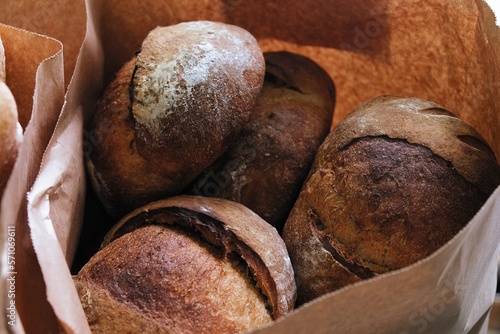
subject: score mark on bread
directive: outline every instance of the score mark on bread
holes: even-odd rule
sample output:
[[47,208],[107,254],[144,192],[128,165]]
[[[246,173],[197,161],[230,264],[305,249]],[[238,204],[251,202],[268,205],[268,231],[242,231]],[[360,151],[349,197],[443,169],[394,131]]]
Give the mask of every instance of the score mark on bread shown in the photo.
[[284,227],[283,237],[287,245],[297,278],[299,305],[323,294],[369,277],[405,267],[431,254],[448,241],[466,225],[500,183],[500,168],[492,151],[482,137],[470,126],[437,104],[419,99],[384,96],[366,101],[344,118],[332,131],[319,149],[311,171]]
[[262,90],[260,96],[248,122],[244,126],[242,131],[225,153],[192,182],[185,192],[192,194],[225,198],[245,205],[281,231],[287,217],[313,162],[316,151],[327,135],[331,127],[335,103],[335,87],[333,81],[325,70],[310,58],[294,53],[282,51],[265,53],[266,73]]
[[147,328],[155,332],[210,333],[236,333],[262,326],[291,312],[295,304],[296,288],[292,268],[284,242],[273,227],[268,224],[249,209],[237,203],[221,199],[187,196],[179,196],[155,202],[138,209],[124,217],[106,236],[102,248],[82,269],[75,278],[75,283],[91,327],[94,333],[118,333],[125,329],[136,328]]

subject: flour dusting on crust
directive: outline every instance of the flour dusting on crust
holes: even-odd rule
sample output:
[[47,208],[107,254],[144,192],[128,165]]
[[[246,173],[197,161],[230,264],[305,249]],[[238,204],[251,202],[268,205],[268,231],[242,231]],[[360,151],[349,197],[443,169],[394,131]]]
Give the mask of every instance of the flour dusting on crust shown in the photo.
[[[206,117],[208,122],[215,122],[232,108],[235,99],[246,95],[248,90],[255,88],[246,81],[245,74],[262,66],[262,59],[247,47],[256,43],[255,39],[251,34],[240,28],[222,23],[202,21],[194,21],[166,27],[159,27],[153,30],[144,41],[143,48],[137,57],[137,68],[134,80],[134,92],[133,111],[136,122],[149,129],[152,134],[161,134],[164,130],[159,120],[171,117],[191,119],[194,113]],[[233,91],[237,93],[228,94]]]

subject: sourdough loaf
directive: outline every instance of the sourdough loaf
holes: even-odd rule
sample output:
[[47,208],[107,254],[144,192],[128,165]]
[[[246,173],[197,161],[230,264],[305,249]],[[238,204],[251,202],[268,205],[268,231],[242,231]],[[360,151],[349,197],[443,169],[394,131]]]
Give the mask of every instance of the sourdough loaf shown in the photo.
[[471,127],[440,105],[419,99],[382,96],[367,101],[354,110],[334,128],[320,148],[308,178],[285,225],[283,234],[296,274],[298,289],[298,302],[303,303],[352,283],[407,266],[431,254],[448,241],[466,225],[500,183],[500,168],[491,149],[482,137]]
[[18,120],[18,114],[17,105],[14,97],[6,82],[5,54],[3,45],[0,38],[0,198],[1,198],[15,163],[22,140],[22,128]]
[[137,207],[162,198],[180,193],[194,178],[218,158],[240,132],[257,100],[263,83],[265,66],[262,52],[254,37],[244,29],[223,23],[204,21],[193,21],[154,29],[146,37],[138,54],[121,68],[107,88],[99,103],[94,119],[87,129],[96,143],[88,152],[86,161],[93,187],[111,216],[117,219]]
[[191,196],[178,196],[148,204],[127,215],[108,233],[99,252],[83,267],[75,278],[75,283],[93,333],[237,333],[262,326],[289,313],[293,309],[296,296],[296,290],[292,267],[283,241],[276,230],[243,205],[222,199]]
[[249,120],[236,140],[220,158],[200,175],[188,188],[186,192],[195,195],[220,197],[242,203],[255,212],[280,231],[287,217],[313,162],[316,151],[327,135],[331,127],[335,101],[335,86],[327,72],[311,59],[298,54],[282,51],[265,53],[266,71],[263,89]]

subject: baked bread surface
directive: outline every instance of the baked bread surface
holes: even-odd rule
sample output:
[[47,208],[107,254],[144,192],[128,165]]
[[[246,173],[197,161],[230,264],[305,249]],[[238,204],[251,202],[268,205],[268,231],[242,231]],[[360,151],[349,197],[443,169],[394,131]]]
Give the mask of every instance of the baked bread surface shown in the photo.
[[339,123],[321,146],[309,176],[285,225],[283,236],[295,270],[298,288],[298,304],[303,303],[352,283],[407,266],[431,254],[448,241],[465,226],[499,184],[500,169],[490,148],[477,132],[441,106],[419,99],[384,96],[372,99],[361,105]]
[[248,122],[240,134],[226,152],[199,176],[187,189],[188,193],[197,195],[221,197],[241,203],[251,209],[280,231],[295,201],[312,164],[316,151],[330,130],[335,104],[335,86],[329,75],[317,64],[309,58],[289,52],[265,52],[266,74],[262,91]]
[[151,31],[144,41],[140,52],[120,69],[100,100],[94,119],[87,130],[94,139],[86,160],[93,187],[111,216],[117,219],[134,209],[155,200],[180,193],[193,179],[219,157],[239,133],[248,119],[262,87],[265,66],[262,52],[253,36],[241,28],[223,23],[204,21],[192,21],[166,27],[159,27]]
[[102,248],[82,269],[74,279],[90,325],[95,332],[110,333],[133,332],[138,329],[144,329],[172,333],[235,333],[259,327],[290,312],[294,307],[296,292],[293,270],[284,243],[276,230],[247,208],[237,203],[220,199],[189,196],[178,196],[152,203],[136,210],[125,217],[110,231],[103,242]]

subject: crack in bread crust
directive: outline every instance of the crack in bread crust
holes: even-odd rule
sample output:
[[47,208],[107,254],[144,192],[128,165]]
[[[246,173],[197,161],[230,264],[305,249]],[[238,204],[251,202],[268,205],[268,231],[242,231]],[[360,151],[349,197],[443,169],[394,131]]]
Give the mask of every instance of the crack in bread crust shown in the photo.
[[102,245],[103,248],[112,241],[143,225],[159,223],[186,226],[197,231],[207,241],[222,248],[224,254],[235,252],[246,262],[258,289],[265,295],[274,319],[278,318],[288,313],[294,308],[296,296],[296,287],[291,262],[285,244],[275,228],[268,224],[256,214],[241,204],[223,199],[184,195],[178,196],[155,202],[134,211],[122,219],[107,235]]
[[361,279],[366,279],[374,277],[376,273],[364,266],[361,261],[352,254],[344,249],[341,244],[335,241],[335,239],[323,232],[318,228],[318,224],[322,225],[322,224],[317,214],[310,207],[308,213],[311,218],[311,225],[310,225],[312,233],[316,236],[323,246],[323,248],[329,252],[335,260],[347,270]]

